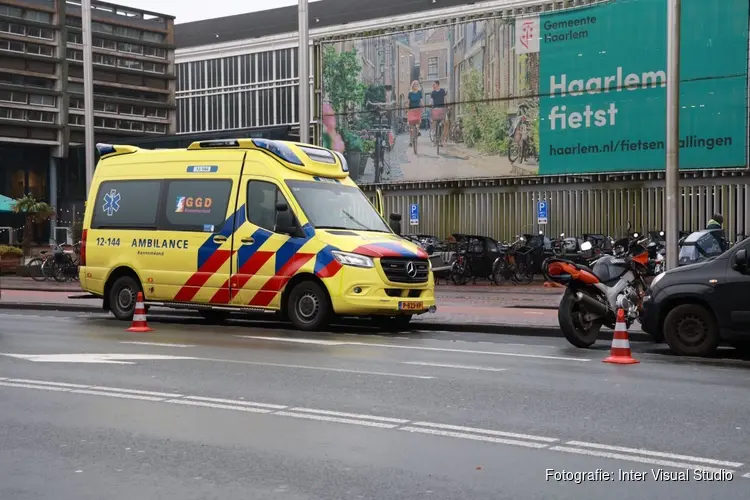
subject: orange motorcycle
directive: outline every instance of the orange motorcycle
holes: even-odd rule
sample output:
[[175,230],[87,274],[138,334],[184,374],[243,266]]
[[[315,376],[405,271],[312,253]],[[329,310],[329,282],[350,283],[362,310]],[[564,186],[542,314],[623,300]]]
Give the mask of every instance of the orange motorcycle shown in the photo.
[[[618,309],[624,309],[628,327],[638,318],[643,297],[648,286],[645,280],[648,272],[649,255],[644,243],[645,239],[639,239],[638,233],[633,233],[630,237],[619,240],[613,245],[617,252],[613,255],[604,255],[587,265],[556,257],[547,258],[542,266],[545,279],[564,285],[566,289],[559,306],[558,319],[560,327],[566,339],[575,347],[586,348],[596,343],[602,325],[614,329]],[[588,241],[581,244],[581,250],[585,252],[591,250],[592,244]]]

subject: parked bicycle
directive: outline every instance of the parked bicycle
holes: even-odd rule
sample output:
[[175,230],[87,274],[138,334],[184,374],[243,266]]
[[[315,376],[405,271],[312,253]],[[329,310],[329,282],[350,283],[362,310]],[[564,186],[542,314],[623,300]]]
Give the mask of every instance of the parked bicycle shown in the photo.
[[514,284],[530,284],[534,278],[534,270],[532,250],[527,244],[525,236],[517,236],[517,239],[506,248],[501,258],[497,259],[493,267],[492,275],[492,279],[495,284],[499,285],[506,281],[510,281]]
[[30,260],[27,265],[27,269],[30,277],[38,282],[42,282],[52,279],[59,282],[75,281],[79,279],[78,272],[78,267],[80,260],[80,241],[74,245],[73,252],[66,252],[62,246],[56,243],[51,243],[51,250],[42,252],[41,256]]

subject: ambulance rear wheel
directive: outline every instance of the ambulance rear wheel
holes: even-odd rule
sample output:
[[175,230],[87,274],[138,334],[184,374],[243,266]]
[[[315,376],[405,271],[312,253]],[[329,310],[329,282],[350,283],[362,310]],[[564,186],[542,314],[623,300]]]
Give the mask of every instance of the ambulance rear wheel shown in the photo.
[[141,288],[139,282],[131,276],[125,275],[116,279],[110,290],[109,299],[109,308],[113,315],[119,320],[127,321],[132,319],[135,309],[137,295]]
[[296,329],[304,331],[313,331],[325,328],[328,324],[330,320],[332,310],[329,298],[324,288],[320,285],[312,281],[303,281],[295,286],[290,292],[287,305],[287,313],[290,321]]

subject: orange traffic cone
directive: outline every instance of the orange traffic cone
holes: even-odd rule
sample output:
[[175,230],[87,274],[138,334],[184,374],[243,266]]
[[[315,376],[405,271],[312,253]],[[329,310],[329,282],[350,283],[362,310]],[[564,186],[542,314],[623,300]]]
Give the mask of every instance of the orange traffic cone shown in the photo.
[[619,364],[635,364],[640,362],[631,356],[631,352],[625,317],[624,309],[618,309],[616,324],[613,337],[610,356],[602,361],[606,363]]
[[138,292],[136,304],[131,327],[126,330],[127,332],[142,333],[153,331],[153,329],[148,326],[143,296],[142,292]]

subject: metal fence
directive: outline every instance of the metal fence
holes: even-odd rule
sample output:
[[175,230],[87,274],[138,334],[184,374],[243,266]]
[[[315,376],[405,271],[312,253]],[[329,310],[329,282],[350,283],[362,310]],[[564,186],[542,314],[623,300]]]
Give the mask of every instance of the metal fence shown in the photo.
[[[386,214],[398,213],[403,215],[402,230],[404,234],[429,234],[444,238],[457,232],[490,236],[500,240],[511,240],[517,234],[538,232],[542,230],[551,238],[563,233],[570,236],[585,233],[603,233],[615,237],[624,234],[629,220],[634,231],[655,231],[665,229],[664,206],[664,181],[646,181],[635,183],[600,183],[565,185],[483,187],[425,190],[398,190],[383,186]],[[750,234],[750,177],[711,180],[708,186],[706,179],[681,179],[682,203],[681,226],[683,230],[691,231],[703,228],[714,213],[724,214],[726,235],[733,240],[737,234]],[[541,226],[537,224],[537,201],[548,201],[548,223]],[[419,204],[419,223],[411,226],[409,218],[411,204]],[[374,193],[366,187],[368,196],[374,197]]]

